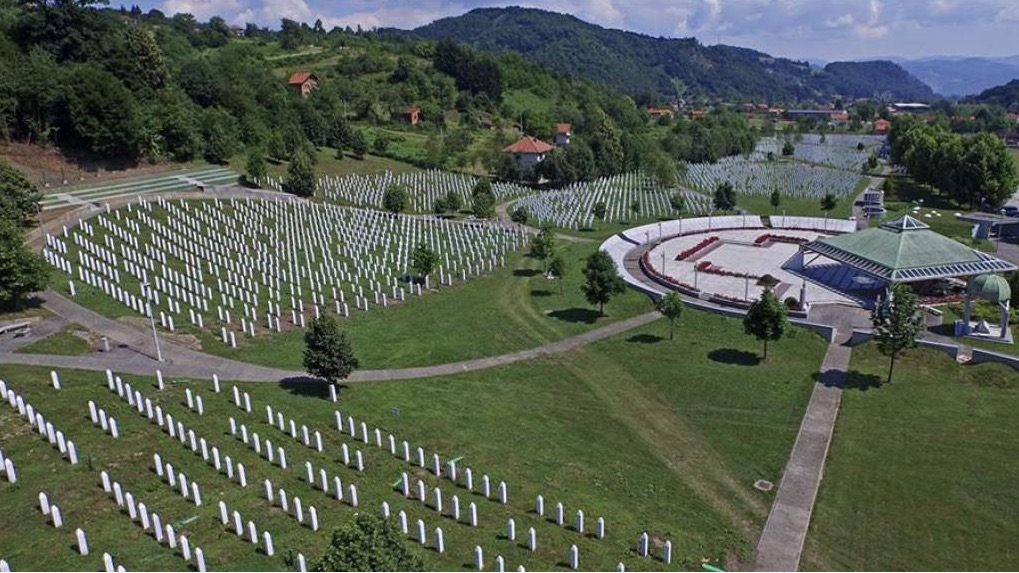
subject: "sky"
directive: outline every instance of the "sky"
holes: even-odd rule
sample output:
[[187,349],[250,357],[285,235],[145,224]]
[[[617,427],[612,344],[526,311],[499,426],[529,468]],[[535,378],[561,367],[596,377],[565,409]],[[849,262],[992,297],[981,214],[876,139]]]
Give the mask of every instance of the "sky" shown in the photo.
[[311,23],[320,18],[326,27],[345,26],[413,28],[443,17],[458,15],[478,7],[521,5],[566,13],[598,25],[666,37],[695,37],[707,45],[719,43],[747,47],[784,57],[832,61],[886,56],[912,58],[940,55],[955,56],[1010,56],[1019,54],[1019,0],[543,0],[500,1],[496,0],[141,0],[141,9],[157,8],[167,13],[188,12],[203,21],[218,14],[232,24],[251,22],[276,28],[283,17]]

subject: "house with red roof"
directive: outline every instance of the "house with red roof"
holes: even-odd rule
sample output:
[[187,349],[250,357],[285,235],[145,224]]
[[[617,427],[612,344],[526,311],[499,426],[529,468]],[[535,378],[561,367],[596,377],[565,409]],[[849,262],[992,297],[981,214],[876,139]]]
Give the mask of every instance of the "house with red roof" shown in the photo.
[[297,72],[291,75],[288,80],[288,87],[298,92],[302,98],[307,98],[311,91],[317,87],[318,79],[316,75],[312,72],[303,71],[305,72]]
[[878,135],[887,135],[889,131],[892,123],[882,117],[874,121],[873,126],[874,133]]
[[503,152],[513,154],[519,167],[523,169],[532,167],[544,160],[547,154],[556,147],[532,136],[523,136],[520,139],[504,148]]
[[572,126],[568,123],[557,123],[554,141],[556,147],[564,147],[569,145],[572,134]]
[[420,108],[415,105],[411,105],[401,110],[400,116],[403,121],[411,125],[417,125],[420,120]]

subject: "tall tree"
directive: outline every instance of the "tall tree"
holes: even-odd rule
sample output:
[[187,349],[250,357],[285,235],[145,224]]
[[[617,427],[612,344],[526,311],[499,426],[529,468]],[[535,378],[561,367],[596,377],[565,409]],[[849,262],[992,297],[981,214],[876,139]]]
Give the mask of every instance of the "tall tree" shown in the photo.
[[11,165],[4,159],[0,159],[0,219],[5,219],[20,227],[28,226],[41,209],[39,201],[43,198],[40,190],[17,169]]
[[246,179],[249,184],[258,185],[259,182],[265,179],[268,174],[268,168],[264,153],[260,147],[252,147],[249,151],[246,163]]
[[283,190],[288,193],[307,198],[313,196],[315,192],[314,170],[310,156],[304,150],[298,150],[293,156],[288,166],[286,179],[283,185]]
[[604,221],[607,213],[607,204],[603,201],[598,201],[593,205],[591,213],[599,222]]
[[555,234],[551,225],[547,223],[541,226],[541,229],[538,234],[533,237],[531,241],[530,255],[541,261],[543,265],[543,271],[547,271],[548,267],[548,263],[555,255]]
[[753,302],[744,318],[744,329],[745,333],[753,336],[763,342],[763,359],[767,360],[768,340],[779,340],[788,329],[787,309],[770,288],[766,288],[759,299]]
[[658,299],[655,303],[656,309],[665,317],[669,320],[670,326],[670,334],[669,339],[673,341],[674,335],[674,331],[675,321],[681,316],[684,306],[681,297],[677,291],[671,291]]
[[24,229],[18,226],[17,222],[4,218],[0,218],[0,309],[16,309],[32,293],[45,288],[47,281],[47,266],[39,256],[30,251],[24,242]]
[[669,199],[672,208],[676,216],[682,216],[686,208],[686,197],[682,192],[678,191],[672,194]]
[[424,282],[426,278],[433,270],[438,260],[438,255],[424,243],[419,243],[415,248],[412,254],[412,260],[411,265],[417,276],[420,281]]
[[585,280],[581,288],[588,302],[599,306],[599,313],[604,316],[604,304],[608,303],[615,296],[625,292],[626,284],[619,275],[614,262],[606,251],[600,250],[593,253],[587,258],[584,270]]
[[776,213],[781,204],[782,200],[782,196],[780,190],[776,188],[772,193],[770,197],[770,204],[773,208],[773,212]]
[[352,521],[333,532],[330,544],[324,555],[312,565],[312,571],[424,571],[424,564],[421,558],[410,550],[405,539],[396,527],[393,519],[386,520],[367,513],[356,514]]
[[727,181],[718,184],[713,197],[713,205],[715,209],[727,212],[735,208],[736,204],[736,196],[733,184]]
[[555,278],[559,284],[560,294],[563,294],[563,280],[569,271],[569,264],[565,258],[560,254],[558,254],[553,257],[548,269],[548,273]]
[[827,213],[833,210],[837,207],[838,202],[838,198],[833,194],[835,193],[828,192],[821,198],[820,203],[821,210]]
[[891,384],[895,361],[907,350],[916,347],[924,332],[924,322],[918,311],[918,298],[909,286],[903,283],[894,283],[886,297],[877,306],[872,315],[874,338],[881,353],[889,357],[890,361],[887,381]]
[[303,366],[309,375],[323,379],[332,385],[346,378],[359,367],[359,361],[355,355],[351,344],[346,334],[340,327],[339,323],[334,316],[327,314],[322,314],[319,318],[312,321],[304,337],[306,347],[303,354]]

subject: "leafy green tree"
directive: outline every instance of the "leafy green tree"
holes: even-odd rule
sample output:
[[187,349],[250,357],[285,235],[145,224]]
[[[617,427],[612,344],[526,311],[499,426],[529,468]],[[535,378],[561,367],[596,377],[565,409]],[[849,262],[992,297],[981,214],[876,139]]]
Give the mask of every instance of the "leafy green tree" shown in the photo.
[[559,285],[561,295],[563,292],[563,280],[569,271],[569,264],[565,258],[561,254],[557,254],[552,259],[547,272],[556,279]]
[[923,336],[925,327],[923,319],[918,312],[918,298],[908,285],[901,283],[893,283],[889,294],[872,313],[872,319],[874,338],[881,353],[890,358],[890,363],[887,382],[891,383],[895,362],[906,350],[917,347],[919,339]]
[[18,226],[18,222],[0,217],[0,309],[16,309],[31,293],[44,289],[47,283],[47,268],[45,262],[24,244],[24,230]]
[[472,197],[476,197],[481,194],[494,195],[491,182],[488,178],[479,178],[475,184],[472,190]]
[[428,275],[433,271],[438,259],[438,254],[423,243],[419,243],[415,248],[412,254],[412,259],[411,266],[417,275],[419,280],[423,282]]
[[246,176],[249,183],[257,185],[259,181],[263,181],[268,176],[268,166],[264,157],[264,153],[260,147],[252,147],[249,151],[246,163]]
[[384,155],[387,151],[391,141],[389,137],[384,134],[380,133],[376,135],[376,136],[372,144],[372,150],[377,155]]
[[777,213],[777,211],[780,206],[782,201],[782,197],[781,193],[778,189],[774,189],[770,197],[770,204],[773,208],[773,212]]
[[517,205],[514,209],[510,214],[511,221],[525,226],[529,218],[529,211],[525,205]]
[[778,340],[783,337],[789,326],[786,306],[782,303],[771,289],[766,288],[760,298],[752,303],[744,319],[743,325],[745,333],[753,336],[764,343],[763,358],[767,361],[767,349],[769,340]]
[[404,212],[407,208],[409,204],[409,192],[406,186],[399,184],[392,184],[385,191],[383,197],[383,208],[387,211],[395,214]]
[[672,194],[669,199],[670,204],[676,216],[681,216],[686,209],[686,197],[682,192],[678,191]]
[[795,152],[795,147],[791,141],[786,141],[783,146],[781,152],[782,156],[792,156]]
[[72,67],[66,82],[67,111],[73,136],[78,137],[88,151],[99,155],[135,157],[138,153],[142,135],[138,104],[132,93],[112,73],[91,65],[80,65]]
[[607,213],[607,206],[605,202],[599,201],[594,204],[591,211],[593,216],[599,221],[604,221]]
[[313,564],[311,570],[324,572],[331,571],[424,571],[423,560],[409,549],[404,535],[399,532],[393,519],[386,520],[369,513],[360,513],[350,522],[333,532],[330,544],[324,555]]
[[352,130],[350,145],[350,149],[356,159],[363,159],[368,150],[368,146],[366,137],[363,131],[359,129]]
[[288,166],[286,178],[283,185],[283,190],[288,193],[302,197],[308,198],[314,196],[316,184],[314,177],[314,169],[310,158],[307,153],[302,150],[298,150],[294,155]]
[[219,108],[212,108],[207,110],[204,116],[205,143],[204,150],[205,159],[211,163],[222,164],[228,163],[234,153],[238,139],[236,127],[234,118],[227,112]]
[[532,238],[530,248],[530,255],[543,262],[543,271],[547,271],[547,262],[555,256],[555,234],[550,224],[544,224],[538,234]]
[[456,214],[462,208],[463,204],[460,194],[453,190],[450,190],[445,196],[443,200],[444,212]]
[[634,199],[629,206],[630,210],[632,219],[636,219],[638,217],[640,210],[640,204],[639,200]]
[[317,319],[313,319],[304,337],[306,347],[303,354],[303,366],[309,375],[323,379],[332,385],[346,378],[359,367],[359,362],[353,351],[352,346],[346,334],[341,328],[335,317],[329,314],[323,314]]
[[480,194],[473,197],[472,212],[476,217],[484,219],[491,218],[494,214],[495,211],[494,196],[490,194]]
[[820,201],[821,210],[827,213],[833,210],[837,207],[838,202],[838,198],[833,193],[829,192],[824,195]]
[[599,306],[599,313],[604,317],[604,304],[608,303],[615,296],[625,292],[626,284],[620,276],[610,255],[606,251],[600,250],[588,256],[583,272],[585,279],[581,289],[590,304]]
[[20,227],[27,227],[35,216],[41,211],[40,202],[42,195],[41,191],[17,169],[11,165],[4,159],[0,159],[0,220],[6,220]]
[[684,307],[681,297],[677,291],[671,291],[655,301],[656,310],[669,320],[670,326],[670,334],[669,339],[673,341],[675,321],[682,315]]
[[733,185],[729,182],[721,182],[716,189],[713,198],[713,205],[715,209],[727,212],[735,208],[736,204],[736,195]]

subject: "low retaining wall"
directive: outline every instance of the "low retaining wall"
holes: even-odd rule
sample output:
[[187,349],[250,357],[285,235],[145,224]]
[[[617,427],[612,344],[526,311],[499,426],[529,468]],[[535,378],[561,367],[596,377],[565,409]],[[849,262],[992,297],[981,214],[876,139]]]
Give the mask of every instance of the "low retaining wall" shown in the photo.
[[959,361],[960,350],[961,350],[959,346],[954,344],[925,340],[920,340],[919,345],[944,352],[951,358],[956,361]]
[[987,362],[995,362],[1007,365],[1018,371],[1019,371],[1019,357],[999,353],[977,348],[973,348],[972,353],[971,363],[977,364]]

